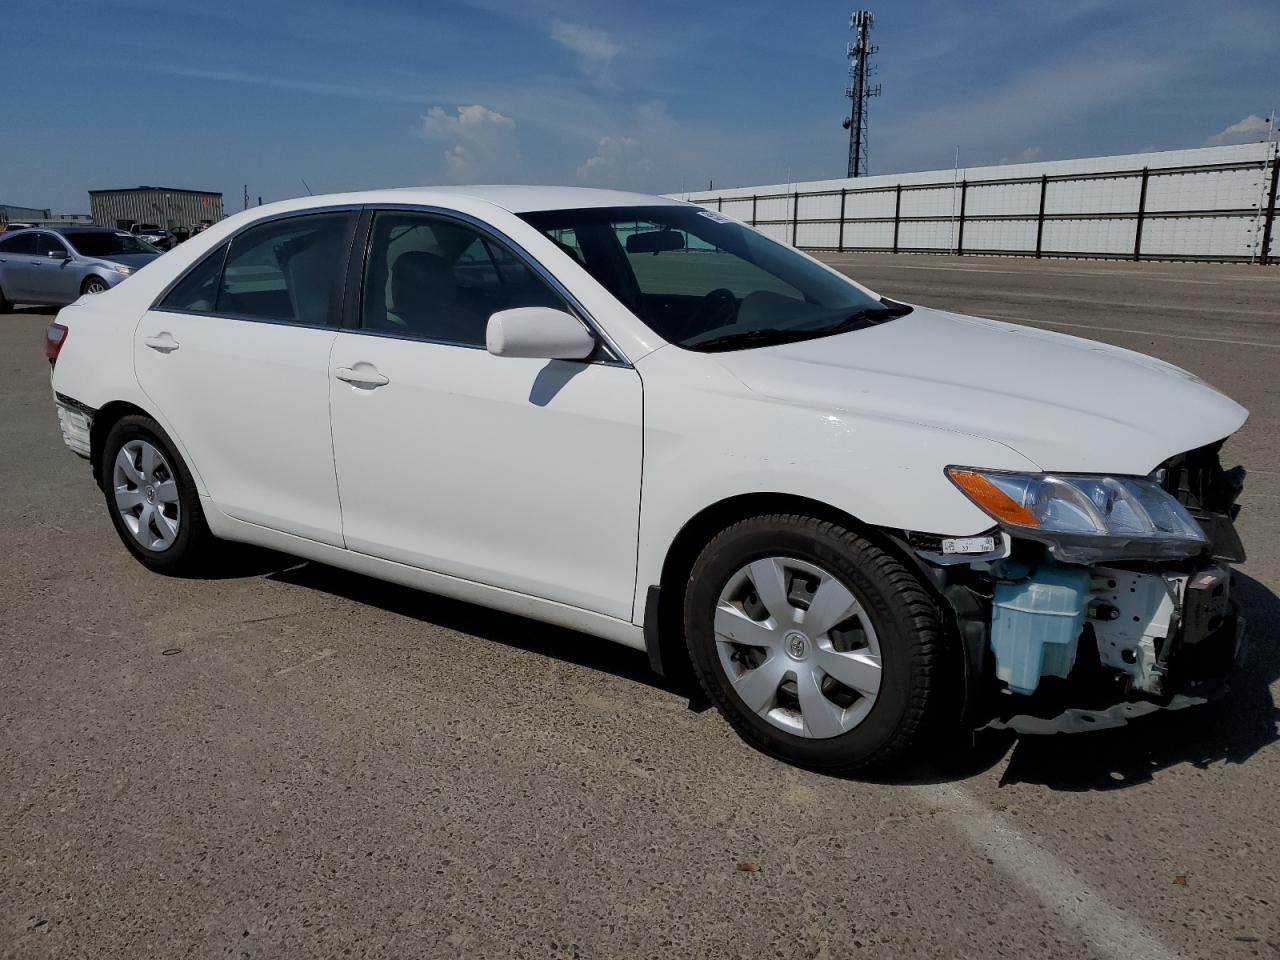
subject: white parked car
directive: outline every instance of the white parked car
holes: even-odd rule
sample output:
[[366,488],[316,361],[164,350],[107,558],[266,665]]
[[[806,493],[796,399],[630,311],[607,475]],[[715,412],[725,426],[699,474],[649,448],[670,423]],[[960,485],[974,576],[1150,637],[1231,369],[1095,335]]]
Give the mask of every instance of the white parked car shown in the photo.
[[1230,563],[1244,558],[1232,523],[1244,472],[1219,467],[1218,448],[1246,420],[1246,410],[1180,368],[1086,340],[895,302],[729,218],[680,201],[608,191],[526,187],[456,187],[312,197],[253,209],[217,224],[112,290],[62,309],[48,333],[54,392],[66,444],[89,459],[122,542],[148,568],[174,574],[206,562],[218,540],[241,541],[558,624],[647,651],[659,671],[690,667],[709,697],[746,741],[778,757],[817,769],[846,770],[888,762],[949,731],[994,720],[1025,730],[1111,725],[1152,707],[1190,703],[1238,661],[1243,633],[1229,596]]

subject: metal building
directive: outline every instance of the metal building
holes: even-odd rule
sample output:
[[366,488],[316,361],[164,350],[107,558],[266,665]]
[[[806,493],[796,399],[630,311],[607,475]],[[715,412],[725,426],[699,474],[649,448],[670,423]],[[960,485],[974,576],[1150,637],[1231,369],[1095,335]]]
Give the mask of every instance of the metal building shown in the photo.
[[744,221],[783,242],[809,249],[1059,257],[1280,262],[1280,221],[1277,192],[1280,181],[1280,151],[1274,142],[1055,161],[954,169],[682,193],[682,198]]
[[35,208],[6,204],[0,204],[0,226],[12,222],[19,222],[24,223],[50,219],[51,210],[47,208]]
[[224,218],[222,193],[165,187],[140,186],[135,188],[96,190],[89,191],[92,220],[96,225],[128,229],[137,223],[153,224],[170,229],[189,229],[200,224],[212,224]]

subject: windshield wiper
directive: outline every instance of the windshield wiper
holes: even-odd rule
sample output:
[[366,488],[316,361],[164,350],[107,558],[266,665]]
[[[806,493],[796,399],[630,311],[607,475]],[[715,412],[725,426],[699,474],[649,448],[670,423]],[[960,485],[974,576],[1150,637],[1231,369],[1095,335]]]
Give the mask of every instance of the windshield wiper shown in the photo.
[[831,326],[805,329],[793,328],[766,328],[722,335],[703,341],[687,344],[688,348],[710,352],[737,347],[772,345],[818,338],[862,328],[911,313],[913,308],[904,304],[896,304],[864,308],[849,315]]
[[894,304],[896,305],[865,308],[857,311],[833,326],[826,329],[825,333],[834,334],[871,325],[878,322],[899,317],[911,313],[913,308],[904,304]]
[[740,346],[759,346],[784,343],[824,336],[828,331],[824,329],[816,330],[801,330],[793,328],[764,328],[719,336],[703,341],[687,344],[688,348],[708,352]]

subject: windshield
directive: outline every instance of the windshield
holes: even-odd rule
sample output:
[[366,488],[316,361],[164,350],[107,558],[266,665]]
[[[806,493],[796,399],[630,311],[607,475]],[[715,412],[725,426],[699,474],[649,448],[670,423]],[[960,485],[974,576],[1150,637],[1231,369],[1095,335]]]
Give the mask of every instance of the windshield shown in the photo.
[[113,231],[88,231],[64,234],[63,236],[81,255],[93,257],[106,257],[129,254],[161,254],[159,249],[128,233]]
[[869,326],[911,312],[909,307],[875,297],[791,249],[712,211],[682,204],[531,212],[522,218],[545,234],[663,338],[683,348],[706,351],[741,349],[812,338]]

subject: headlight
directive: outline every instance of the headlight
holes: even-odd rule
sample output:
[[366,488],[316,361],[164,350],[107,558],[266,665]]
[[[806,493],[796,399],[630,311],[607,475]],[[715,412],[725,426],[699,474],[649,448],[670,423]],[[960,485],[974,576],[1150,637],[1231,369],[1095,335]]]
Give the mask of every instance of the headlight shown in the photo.
[[1204,531],[1179,502],[1151,480],[1131,477],[1015,473],[950,466],[946,471],[949,478],[972,501],[1012,534],[1046,542],[1057,559],[1072,562],[1091,562],[1104,558],[1166,558],[1196,554],[1208,543]]
[[134,268],[120,264],[113,264],[111,269],[121,274],[128,275],[132,273]]

